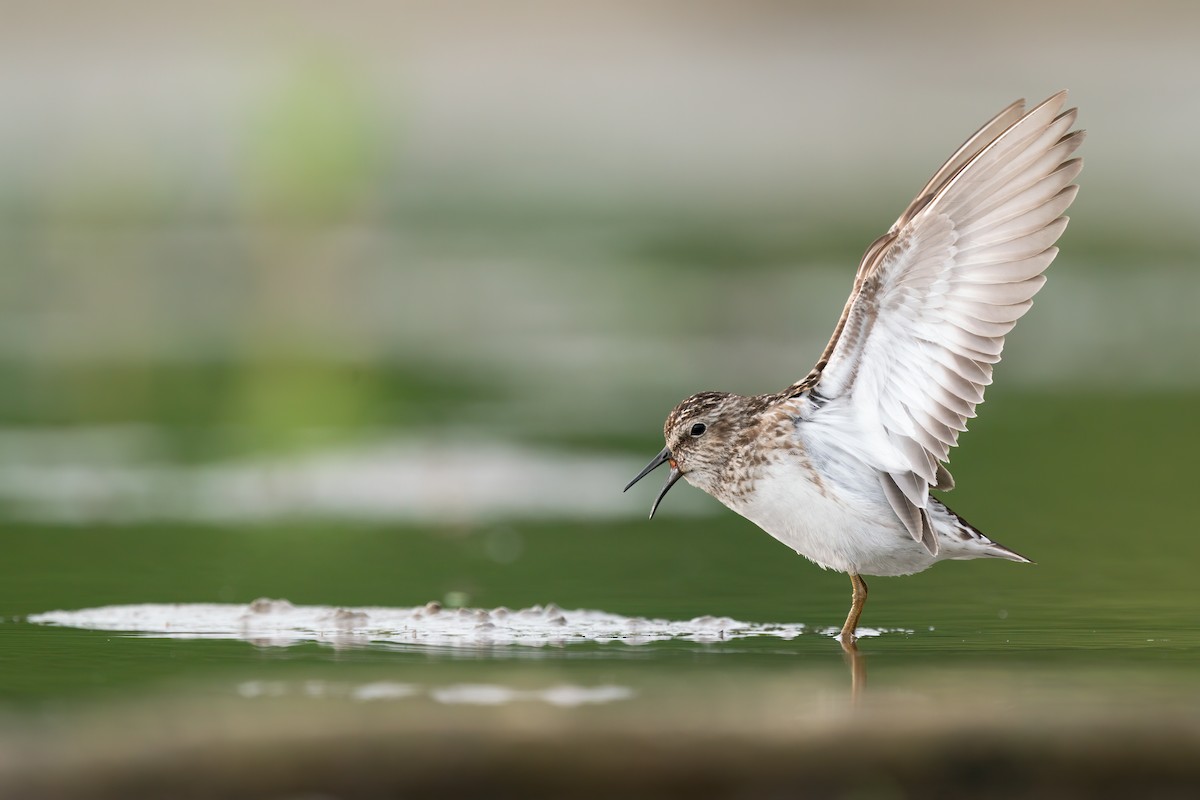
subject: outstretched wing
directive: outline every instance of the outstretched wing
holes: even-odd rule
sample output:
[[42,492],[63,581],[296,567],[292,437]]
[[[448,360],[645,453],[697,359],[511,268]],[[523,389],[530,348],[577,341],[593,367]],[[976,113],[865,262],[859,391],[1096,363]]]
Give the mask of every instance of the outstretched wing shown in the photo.
[[1062,91],[1025,114],[1021,102],[1012,105],[982,128],[939,170],[889,232],[869,248],[859,268],[852,293],[834,335],[813,372],[788,390],[794,395],[811,389],[823,403],[814,434],[830,437],[875,468],[892,507],[915,539],[936,554],[937,544],[926,510],[929,487],[946,488],[950,477],[941,465],[981,401],[1008,334],[1046,280],[1042,274],[1058,252],[1054,245],[1068,222],[1063,215],[1079,189],[1072,184],[1083,163],[1070,157],[1082,142],[1083,131],[1071,131],[1077,110],[1062,111],[1067,95]]

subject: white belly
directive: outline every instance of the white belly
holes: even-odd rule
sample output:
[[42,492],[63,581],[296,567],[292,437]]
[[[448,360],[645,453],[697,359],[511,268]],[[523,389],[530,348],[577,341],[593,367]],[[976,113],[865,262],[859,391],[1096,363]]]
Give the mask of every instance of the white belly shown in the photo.
[[751,491],[740,498],[721,498],[730,508],[755,523],[773,537],[824,568],[866,575],[902,575],[922,571],[938,560],[910,536],[889,506],[876,481],[863,479],[861,492],[840,488],[828,480],[817,477],[805,463],[786,458],[767,466]]

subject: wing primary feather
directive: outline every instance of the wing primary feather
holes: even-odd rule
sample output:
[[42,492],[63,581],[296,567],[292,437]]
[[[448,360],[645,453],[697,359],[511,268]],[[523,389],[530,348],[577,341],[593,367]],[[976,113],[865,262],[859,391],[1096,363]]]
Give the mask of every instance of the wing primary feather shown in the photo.
[[964,264],[1005,262],[1027,258],[1042,252],[1054,245],[1069,222],[1069,217],[1059,216],[1039,231],[1007,241],[993,244],[981,245],[973,243],[969,246],[961,249],[958,255],[962,256]]
[[[923,213],[931,213],[943,199],[956,195],[962,200],[974,197],[974,189],[984,183],[997,167],[1004,164],[1003,152],[1019,148],[1036,135],[1041,127],[1052,122],[1065,100],[1066,92],[1061,92],[1044,101],[1001,133],[972,157],[963,167],[940,188],[936,197],[928,203]],[[994,164],[981,168],[978,173],[973,167],[992,158]],[[970,185],[964,187],[961,194],[952,190],[969,179]]]
[[1011,283],[1018,283],[1039,278],[1058,253],[1058,247],[1051,247],[1033,256],[1009,262],[973,265],[970,270],[954,276],[955,284],[978,283],[988,285]]
[[1072,159],[1038,181],[1008,194],[997,194],[990,203],[982,204],[963,216],[957,228],[961,236],[969,235],[979,229],[1006,222],[1040,206],[1037,199],[1044,196],[1048,202],[1059,196],[1078,175],[1082,165],[1081,159]]
[[1001,133],[1021,118],[1025,110],[1024,98],[1015,101],[982,126],[963,143],[955,152],[935,173],[920,191],[916,195],[914,201],[904,211],[891,229],[896,230],[906,224],[969,160]]

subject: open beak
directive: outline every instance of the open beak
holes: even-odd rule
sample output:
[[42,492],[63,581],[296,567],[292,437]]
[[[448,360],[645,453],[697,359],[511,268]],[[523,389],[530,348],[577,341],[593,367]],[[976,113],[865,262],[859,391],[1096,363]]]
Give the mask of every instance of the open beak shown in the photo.
[[672,486],[681,478],[683,473],[677,467],[668,448],[664,448],[660,453],[656,455],[642,471],[628,483],[623,491],[626,491],[644,477],[664,463],[669,463],[672,468],[662,489],[655,500],[650,513],[650,518],[652,519],[660,503]]

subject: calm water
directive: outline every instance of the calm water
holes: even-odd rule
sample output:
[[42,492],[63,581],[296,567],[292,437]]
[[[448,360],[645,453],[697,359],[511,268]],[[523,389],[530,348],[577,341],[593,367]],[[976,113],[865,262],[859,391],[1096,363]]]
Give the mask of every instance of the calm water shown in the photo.
[[[828,762],[809,743],[857,754],[856,730],[870,732],[875,765],[839,789],[892,797],[889,760],[909,746],[915,729],[946,742],[918,748],[927,770],[909,786],[994,784],[995,765],[1036,761],[1007,774],[1104,783],[1091,765],[1105,762],[1129,785],[1191,780],[1188,736],[1200,711],[1200,644],[1191,453],[1198,436],[1195,393],[1065,395],[997,391],[953,463],[959,484],[947,501],[984,531],[1039,563],[951,562],[907,578],[873,579],[864,624],[888,631],[861,641],[857,660],[817,631],[792,638],[462,648],[186,638],[32,625],[25,615],[114,604],[248,602],[260,597],[285,598],[296,604],[405,607],[428,603],[517,608],[547,603],[633,616],[685,620],[704,615],[823,629],[840,624],[850,600],[846,576],[821,571],[689,488],[668,497],[669,513],[645,520],[653,487],[622,497],[620,487],[658,446],[651,417],[646,434],[559,441],[563,469],[606,482],[616,513],[597,513],[594,493],[582,493],[581,515],[563,519],[561,502],[537,514],[469,513],[449,522],[276,511],[257,520],[239,505],[221,525],[169,518],[168,511],[188,508],[188,482],[149,484],[182,495],[135,522],[110,511],[137,506],[138,493],[104,493],[133,475],[94,462],[80,473],[35,473],[3,472],[14,518],[0,529],[0,790],[34,798],[33,785],[49,781],[41,796],[162,796],[185,784],[213,796],[263,796],[253,786],[325,787],[336,796],[373,796],[361,781],[446,781],[460,773],[444,747],[421,759],[425,772],[383,770],[368,755],[387,742],[403,765],[431,741],[486,743],[468,751],[479,757],[533,736],[539,747],[502,756],[513,782],[607,754],[613,765],[595,767],[610,781],[638,762],[645,778],[715,768],[740,788],[770,782],[772,764],[810,774]],[[1003,756],[988,751],[966,768],[942,757],[981,725]],[[574,488],[541,467],[530,473],[538,490],[570,497]],[[1028,741],[1056,742],[1067,760],[1046,773],[1045,749],[1028,749]],[[629,460],[626,472],[582,469],[591,458]],[[49,523],[57,506],[104,522]],[[1081,734],[1104,730],[1079,759],[1071,755]],[[666,746],[671,769],[637,760]],[[732,760],[725,736],[750,748],[746,761]],[[715,752],[688,744],[694,736],[719,737]],[[283,774],[268,767],[277,752],[292,753]],[[334,780],[326,770],[362,762],[360,770]],[[781,746],[808,761],[771,756]],[[153,791],[146,775],[157,775],[168,789]]]
[[[296,604],[413,606],[432,600],[481,607],[521,607],[542,603],[674,620],[717,614],[749,621],[803,623],[813,629],[840,624],[849,601],[846,577],[817,569],[730,513],[645,520],[640,509],[627,520],[469,521],[452,526],[285,521],[221,526],[169,523],[92,526],[9,523],[0,534],[0,638],[0,698],[9,710],[35,711],[43,706],[200,688],[234,696],[241,682],[267,680],[365,682],[379,677],[421,683],[492,682],[497,674],[526,685],[558,681],[636,686],[668,676],[754,676],[806,672],[837,682],[848,679],[837,643],[813,632],[790,641],[759,639],[710,644],[672,642],[633,646],[617,643],[465,650],[413,647],[257,646],[250,642],[166,639],[30,625],[23,616],[48,610],[150,602],[247,602],[261,596],[286,598]],[[907,684],[926,670],[963,677],[1001,671],[1011,676],[1113,676],[1113,690],[1194,679],[1200,662],[1200,630],[1193,570],[1200,552],[1191,519],[1190,470],[1162,456],[1196,433],[1193,396],[1093,397],[1076,411],[1075,399],[1013,394],[997,405],[1003,410],[971,437],[956,464],[960,488],[946,499],[981,528],[1039,563],[1029,566],[993,561],[943,563],[918,576],[873,580],[864,624],[898,631],[862,641],[873,688]],[[1136,405],[1142,423],[1132,430],[1126,412]]]

